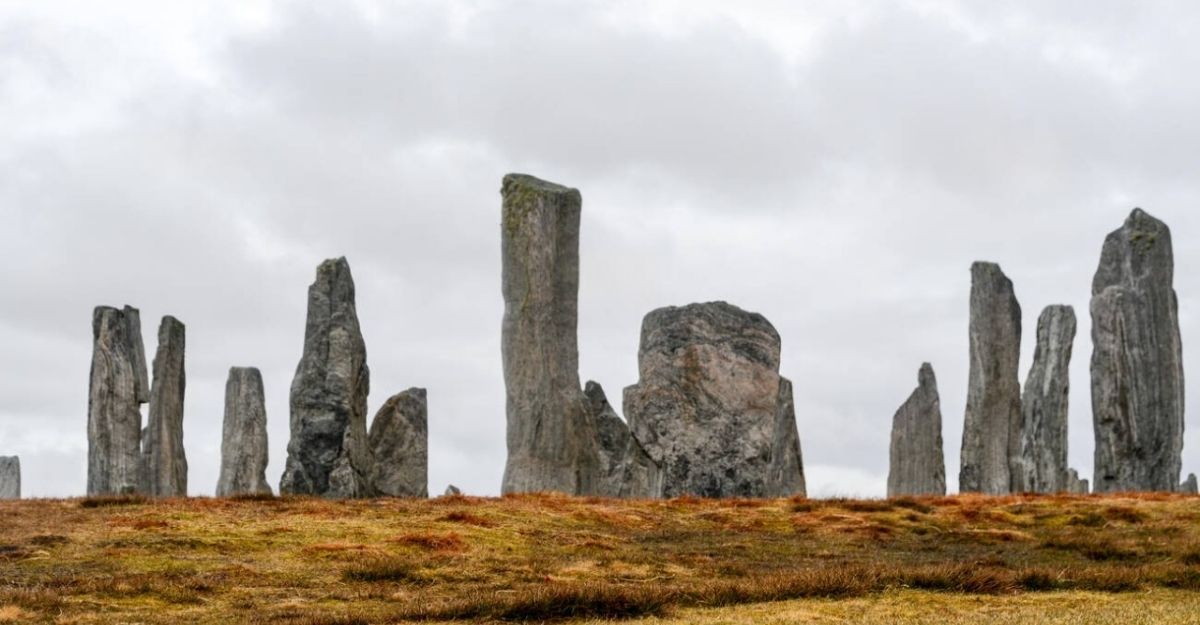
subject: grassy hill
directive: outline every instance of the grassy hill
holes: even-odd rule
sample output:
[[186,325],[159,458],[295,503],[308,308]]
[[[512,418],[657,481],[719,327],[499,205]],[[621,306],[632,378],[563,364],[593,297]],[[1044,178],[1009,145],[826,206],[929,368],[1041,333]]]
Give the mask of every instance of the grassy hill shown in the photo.
[[1200,623],[1200,498],[1160,494],[1119,496],[1047,496],[906,498],[883,501],[829,500],[718,500],[622,501],[535,495],[494,499],[455,497],[424,500],[329,501],[300,498],[146,500],[134,498],[0,502],[0,623],[247,623],[305,625],[464,621],[534,621],[697,623],[1064,623]]

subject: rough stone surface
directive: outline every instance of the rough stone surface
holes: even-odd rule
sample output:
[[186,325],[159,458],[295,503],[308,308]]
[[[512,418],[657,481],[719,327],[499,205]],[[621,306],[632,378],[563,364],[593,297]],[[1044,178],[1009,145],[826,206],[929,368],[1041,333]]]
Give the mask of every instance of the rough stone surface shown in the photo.
[[1012,483],[1014,492],[1056,493],[1069,491],[1071,487],[1067,480],[1069,369],[1076,329],[1076,316],[1071,306],[1056,305],[1047,307],[1039,317],[1034,361],[1025,383],[1022,399],[1022,421],[1019,456],[1012,466]]
[[375,415],[370,428],[369,438],[374,460],[372,479],[373,488],[377,494],[400,497],[428,497],[428,449],[427,394],[424,388],[411,388],[389,398]]
[[265,471],[268,464],[268,446],[267,423],[262,377],[258,368],[246,367],[232,367],[229,372],[225,390],[225,404],[223,422],[221,468],[216,493],[220,497],[240,495],[270,495],[272,491],[265,477]]
[[918,375],[918,386],[894,415],[891,434],[890,459],[887,492],[889,497],[908,495],[944,495],[946,491],[945,466],[939,393],[934,372],[930,363],[922,363]]
[[806,481],[804,475],[800,440],[794,407],[793,388],[790,380],[780,377],[780,387],[775,415],[774,433],[772,439],[772,451],[765,496],[772,497],[806,496]]
[[1011,465],[1019,457],[1021,413],[1018,373],[1021,330],[1021,310],[1010,281],[995,263],[975,262],[971,269],[972,278],[969,333],[970,359],[968,397],[963,434],[959,483],[961,492],[980,492],[988,494],[1003,494],[1011,491]]
[[1179,491],[1185,494],[1200,494],[1200,483],[1198,483],[1197,476],[1193,473],[1189,473],[1187,477],[1181,485]]
[[640,444],[631,434],[627,425],[616,413],[609,402],[602,387],[594,381],[588,381],[584,391],[587,409],[597,433],[598,472],[593,481],[594,493],[599,496],[629,498],[652,498],[662,496],[662,470],[646,453]]
[[5,499],[20,499],[21,495],[21,479],[19,458],[15,456],[0,456],[0,500]]
[[1067,470],[1065,480],[1066,484],[1063,490],[1072,494],[1089,494],[1090,490],[1089,481],[1086,479],[1081,479],[1075,469],[1072,468]]
[[365,346],[356,312],[354,282],[346,258],[326,260],[318,267],[315,281],[309,288],[304,350],[291,386],[290,401],[290,438],[286,464],[280,487],[282,494],[308,494],[336,498],[370,497],[371,455],[367,433],[366,416],[369,379]]
[[138,403],[143,404],[151,400],[151,387],[149,379],[143,338],[141,330],[140,311],[136,308],[126,305],[122,310],[127,325],[127,329],[132,355],[132,364],[134,368],[134,377],[136,388],[135,392]]
[[448,485],[443,494],[443,496],[451,497],[452,496],[458,496],[462,495],[462,491],[456,486],[452,484]]
[[791,434],[780,431],[781,381],[779,374],[780,338],[774,327],[763,317],[721,301],[656,309],[645,316],[641,331],[638,384],[625,388],[624,410],[634,437],[664,473],[663,496],[672,497],[687,494],[706,497],[760,497],[777,494],[781,484],[800,485],[799,476],[772,478],[776,440]]
[[139,392],[139,373],[144,370],[144,362],[139,366],[140,329],[137,325],[137,316],[129,306],[122,310],[100,305],[93,312],[93,353],[90,374],[88,412],[88,471],[87,494],[92,495],[130,494],[139,491],[141,479],[141,419]]
[[158,348],[153,364],[153,376],[148,423],[143,435],[142,446],[143,494],[160,497],[183,497],[187,495],[188,466],[183,441],[184,396],[186,383],[185,368],[185,325],[173,317],[167,316],[162,319],[158,333]]
[[1170,230],[1164,223],[1136,208],[1121,228],[1107,235],[1093,282],[1091,306],[1093,350],[1091,365],[1094,437],[1095,492],[1134,491],[1173,491],[1179,487],[1184,424],[1184,379],[1177,299],[1173,286],[1173,250]]
[[581,202],[579,191],[524,175],[511,173],[504,178],[502,188],[502,290],[505,308],[502,326],[502,355],[506,389],[507,443],[508,454],[502,485],[503,492],[558,491],[571,494],[591,494],[595,489],[591,481],[597,472],[596,434],[585,411],[578,373],[577,324],[577,298],[579,278],[579,233]]

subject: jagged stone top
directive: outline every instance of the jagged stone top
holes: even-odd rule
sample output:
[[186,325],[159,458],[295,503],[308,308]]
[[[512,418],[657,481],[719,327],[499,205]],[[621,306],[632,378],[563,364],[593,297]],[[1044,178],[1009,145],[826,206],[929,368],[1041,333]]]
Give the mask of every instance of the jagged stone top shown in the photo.
[[925,362],[921,364],[918,374],[918,388],[924,390],[936,390],[937,386],[935,373],[930,362]]
[[648,313],[642,322],[641,351],[645,353],[658,352],[668,356],[683,347],[696,344],[728,345],[736,354],[777,371],[780,363],[780,336],[775,328],[763,315],[747,311],[723,301],[716,301],[659,308]]
[[502,196],[509,196],[524,190],[546,193],[579,196],[580,192],[576,189],[541,179],[531,175],[518,173],[511,173],[504,176],[501,191]]
[[1143,280],[1149,278],[1160,284],[1171,285],[1173,281],[1173,253],[1170,229],[1165,223],[1139,208],[1135,208],[1121,227],[1108,235],[1103,246],[1099,266],[1093,280],[1092,292],[1095,296],[1108,287],[1117,285],[1140,286]]

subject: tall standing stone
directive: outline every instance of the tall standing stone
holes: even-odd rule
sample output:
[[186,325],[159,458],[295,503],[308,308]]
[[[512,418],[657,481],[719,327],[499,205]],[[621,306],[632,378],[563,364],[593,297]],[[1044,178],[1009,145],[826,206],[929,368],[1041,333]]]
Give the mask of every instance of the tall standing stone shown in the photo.
[[153,364],[153,373],[148,424],[143,437],[143,493],[158,497],[186,497],[188,467],[183,441],[183,415],[186,380],[185,371],[185,325],[172,316],[164,316],[159,327],[157,352]]
[[131,360],[134,370],[135,391],[138,404],[145,404],[151,400],[151,388],[148,374],[143,337],[141,332],[140,311],[136,308],[126,305],[122,310],[127,327],[127,332],[131,353]]
[[1091,305],[1093,350],[1091,364],[1093,416],[1095,435],[1095,491],[1174,491],[1179,487],[1184,424],[1184,378],[1177,298],[1173,285],[1173,248],[1169,227],[1140,209],[1134,209],[1122,227],[1107,236],[1092,287]]
[[785,413],[790,402],[780,398],[786,387],[779,375],[780,337],[775,329],[764,317],[721,301],[658,309],[645,316],[641,333],[638,383],[625,389],[624,408],[633,435],[664,473],[663,496],[672,497],[687,494],[708,497],[763,497],[802,489],[799,467],[785,477],[772,477],[772,472],[792,462],[784,457],[776,466],[776,441],[791,436],[786,427],[781,433],[781,404]]
[[1195,495],[1200,493],[1200,482],[1198,482],[1197,477],[1194,473],[1189,473],[1187,477],[1181,485],[1179,490],[1181,493]]
[[376,414],[371,424],[369,438],[374,461],[372,479],[373,488],[378,494],[397,497],[428,497],[428,455],[427,394],[424,388],[411,388],[389,398]]
[[1013,491],[1044,493],[1069,492],[1073,485],[1068,482],[1068,425],[1069,367],[1076,330],[1076,317],[1072,307],[1062,305],[1048,306],[1039,317],[1034,361],[1025,383],[1022,399],[1022,421],[1019,457],[1012,467]]
[[577,324],[577,299],[579,279],[579,237],[581,197],[578,191],[526,175],[508,174],[502,183],[502,290],[505,306],[502,328],[502,355],[506,389],[507,443],[508,454],[502,485],[503,492],[557,491],[574,494],[589,494],[595,490],[590,481],[597,471],[596,434],[586,414],[578,373]]
[[292,383],[290,399],[290,438],[284,474],[281,479],[280,492],[286,494],[306,494],[337,498],[367,497],[373,494],[370,487],[371,459],[366,423],[367,400],[369,381],[365,344],[360,331],[355,304],[355,286],[346,258],[325,260],[318,268],[315,281],[309,288],[304,350]]
[[268,445],[266,412],[262,377],[258,368],[246,367],[231,367],[226,383],[221,452],[221,466],[216,493],[219,498],[240,495],[271,495],[271,489],[265,477],[265,470],[268,464]]
[[92,495],[130,494],[138,491],[141,483],[141,418],[139,392],[143,384],[139,379],[145,369],[144,361],[139,363],[141,342],[136,310],[128,307],[123,310],[100,305],[93,312],[93,354],[90,372],[88,415],[88,475],[87,494]]
[[923,363],[919,370],[917,387],[893,417],[890,450],[890,465],[887,490],[888,497],[907,495],[944,495],[946,491],[945,468],[940,401],[935,374],[930,363]]
[[795,413],[792,382],[781,376],[779,380],[780,388],[776,407],[771,459],[768,469],[768,475],[765,497],[777,497],[806,496],[806,483],[803,467],[801,447]]
[[1003,494],[1011,491],[1011,465],[1019,457],[1021,417],[1020,392],[1018,373],[1021,330],[1021,309],[1014,293],[1012,283],[995,263],[975,262],[971,268],[972,280],[970,303],[970,360],[968,398],[963,432],[959,486],[960,492],[980,492],[988,494]]
[[15,456],[0,456],[0,500],[11,499],[20,499],[21,495],[21,479],[19,458]]
[[587,407],[597,433],[598,472],[593,482],[595,494],[600,496],[628,498],[651,498],[660,497],[662,492],[662,470],[647,454],[640,444],[632,435],[627,425],[616,413],[609,402],[601,385],[593,381],[587,381],[584,392]]

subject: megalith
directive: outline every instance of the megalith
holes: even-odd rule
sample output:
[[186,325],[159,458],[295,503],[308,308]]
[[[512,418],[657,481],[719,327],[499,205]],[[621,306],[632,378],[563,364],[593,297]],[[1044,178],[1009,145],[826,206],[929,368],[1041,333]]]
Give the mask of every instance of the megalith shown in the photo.
[[1019,458],[1021,417],[1020,392],[1018,373],[1021,330],[1021,310],[1010,281],[996,263],[976,262],[971,267],[972,282],[970,301],[969,339],[970,359],[968,397],[962,440],[959,488],[961,492],[980,492],[988,494],[1003,494],[1011,491],[1011,464]]
[[1078,477],[1078,473],[1075,469],[1071,468],[1067,470],[1066,484],[1062,490],[1071,494],[1089,494],[1090,490],[1089,480]]
[[1173,285],[1173,254],[1171,234],[1167,225],[1140,209],[1134,209],[1121,228],[1109,234],[1103,245],[1100,262],[1093,281],[1091,305],[1093,352],[1091,362],[1091,383],[1095,445],[1095,492],[1136,491],[1174,491],[1179,487],[1184,424],[1184,378],[1177,298]]
[[251,367],[230,367],[226,384],[222,436],[220,473],[216,491],[217,497],[227,497],[240,495],[270,495],[272,491],[265,477],[265,470],[268,464],[268,443],[266,411],[262,377],[259,369]]
[[377,412],[370,426],[369,439],[374,461],[371,481],[374,491],[380,495],[399,497],[428,497],[428,451],[427,394],[424,388],[411,388],[389,398]]
[[1016,463],[1012,465],[1013,492],[1053,493],[1070,491],[1072,486],[1067,482],[1069,369],[1076,328],[1076,319],[1073,307],[1062,305],[1046,307],[1038,318],[1037,340],[1032,367],[1026,379],[1022,397],[1022,424],[1020,432],[1020,452]]
[[1180,486],[1179,490],[1181,493],[1195,495],[1200,493],[1200,483],[1198,483],[1197,476],[1193,473],[1189,473],[1187,477]]
[[777,497],[806,496],[806,483],[803,467],[801,446],[795,412],[792,381],[780,376],[779,381],[780,386],[775,414],[774,432],[772,436],[772,450],[765,497]]
[[93,352],[90,373],[88,411],[88,495],[111,495],[136,493],[141,485],[141,405],[143,394],[145,370],[139,319],[136,309],[127,306],[124,310],[100,305],[93,312]]
[[597,471],[596,434],[585,411],[578,371],[577,324],[581,198],[579,191],[522,174],[508,174],[502,183],[502,292],[505,305],[501,332],[503,367],[506,390],[507,458],[502,485],[503,493],[557,491],[572,494],[590,494],[595,490],[591,482]]
[[21,479],[19,458],[15,456],[0,456],[0,500],[20,499],[21,495]]
[[945,466],[942,432],[942,420],[939,395],[934,371],[930,363],[922,363],[918,373],[918,385],[894,415],[892,424],[887,491],[888,497],[911,495],[944,495],[946,491]]
[[287,449],[288,454],[280,486],[280,493],[318,495],[331,498],[370,497],[371,458],[366,421],[369,380],[365,343],[361,334],[355,306],[355,285],[346,258],[325,260],[318,268],[315,281],[309,288],[304,348],[290,390],[290,439]]
[[588,381],[584,390],[587,409],[597,433],[596,443],[598,460],[597,474],[593,481],[593,494],[608,497],[633,498],[660,498],[662,491],[662,470],[648,455],[631,433],[626,423],[617,414],[609,402],[601,385],[593,381]]
[[183,440],[184,397],[186,384],[185,367],[185,325],[172,316],[164,316],[158,331],[158,348],[154,359],[148,422],[142,441],[143,494],[159,497],[186,497],[188,467]]

